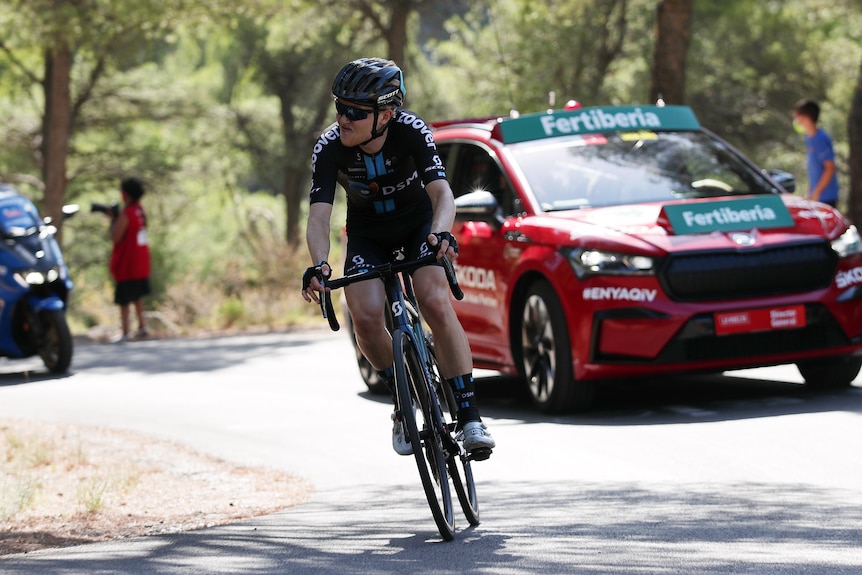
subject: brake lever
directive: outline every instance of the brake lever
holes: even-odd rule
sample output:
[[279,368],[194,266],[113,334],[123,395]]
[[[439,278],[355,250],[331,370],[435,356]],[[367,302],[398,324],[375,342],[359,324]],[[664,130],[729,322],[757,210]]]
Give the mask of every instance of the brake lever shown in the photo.
[[464,294],[458,282],[453,263],[448,257],[444,256],[441,261],[444,268],[451,291],[456,300],[461,300],[464,298]]
[[331,292],[326,291],[325,286],[325,281],[322,282],[324,289],[321,293],[320,300],[320,304],[322,312],[324,318],[326,318],[332,331],[340,331],[340,325],[337,319],[335,311],[332,303]]

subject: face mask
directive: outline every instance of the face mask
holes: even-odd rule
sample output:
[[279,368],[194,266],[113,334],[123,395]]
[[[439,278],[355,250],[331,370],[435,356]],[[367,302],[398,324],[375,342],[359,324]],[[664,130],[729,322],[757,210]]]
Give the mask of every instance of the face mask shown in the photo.
[[795,132],[799,134],[803,134],[804,135],[806,133],[804,128],[798,122],[794,120],[793,123],[793,127]]

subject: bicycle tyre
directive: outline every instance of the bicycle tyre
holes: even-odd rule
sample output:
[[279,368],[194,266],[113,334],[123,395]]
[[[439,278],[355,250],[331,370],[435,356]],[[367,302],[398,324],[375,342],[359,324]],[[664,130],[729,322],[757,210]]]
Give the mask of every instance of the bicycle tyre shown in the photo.
[[[447,466],[462,510],[470,525],[476,526],[480,524],[478,498],[470,460],[461,443],[452,438],[458,450],[451,450],[447,459]],[[445,382],[440,374],[433,346],[430,342],[428,344],[434,377],[434,387],[439,399],[440,405],[445,407],[444,417],[448,414],[447,427],[453,431],[457,420],[457,404],[451,387]]]
[[[396,383],[399,407],[403,423],[410,439],[425,494],[434,519],[440,533],[444,540],[451,541],[454,537],[454,511],[447,470],[440,432],[432,423],[435,419],[421,359],[413,342],[408,334],[399,329],[393,336],[395,359]],[[419,409],[404,408],[409,403]]]

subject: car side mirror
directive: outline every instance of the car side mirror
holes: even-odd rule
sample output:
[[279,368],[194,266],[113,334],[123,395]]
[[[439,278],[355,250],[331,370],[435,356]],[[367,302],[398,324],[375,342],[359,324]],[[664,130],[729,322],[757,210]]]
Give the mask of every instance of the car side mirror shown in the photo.
[[788,172],[781,170],[773,169],[771,170],[767,170],[767,172],[774,182],[778,183],[787,193],[794,193],[796,186],[796,180],[794,175]]
[[456,220],[463,221],[483,221],[491,224],[498,228],[503,225],[504,219],[501,214],[499,205],[496,199],[492,193],[483,190],[479,190],[462,195],[455,199],[456,213]]

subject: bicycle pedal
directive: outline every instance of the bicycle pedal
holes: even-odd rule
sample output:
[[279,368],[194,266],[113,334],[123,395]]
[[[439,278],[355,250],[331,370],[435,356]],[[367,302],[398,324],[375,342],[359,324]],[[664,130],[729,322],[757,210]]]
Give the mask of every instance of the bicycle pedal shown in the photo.
[[482,461],[486,460],[490,457],[492,453],[492,449],[488,448],[478,448],[471,451],[468,455],[468,460],[473,461]]

